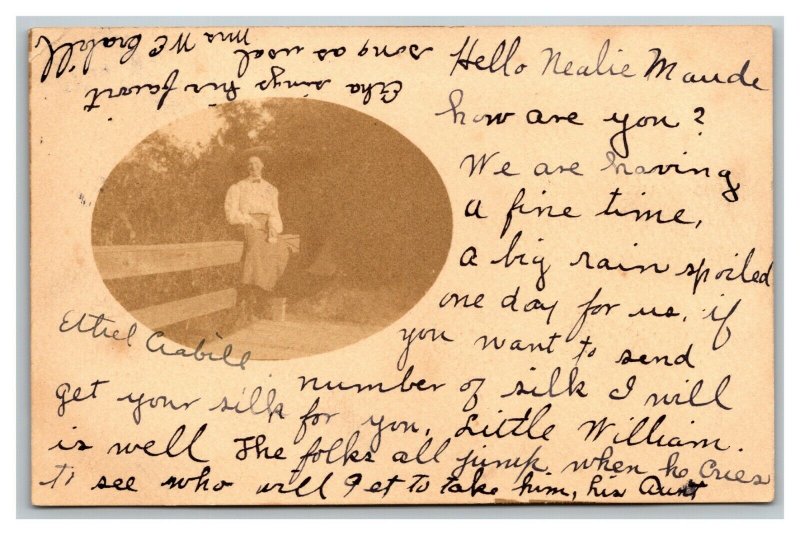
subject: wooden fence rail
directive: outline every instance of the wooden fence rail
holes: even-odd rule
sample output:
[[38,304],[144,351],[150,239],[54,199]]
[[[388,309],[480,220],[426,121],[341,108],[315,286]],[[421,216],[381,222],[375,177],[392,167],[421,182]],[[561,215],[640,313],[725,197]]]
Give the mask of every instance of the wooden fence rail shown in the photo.
[[[104,280],[111,280],[163,273],[177,272],[240,263],[244,244],[239,241],[207,242],[145,245],[126,245],[94,246],[94,255],[99,272]],[[237,292],[236,288],[229,288],[160,304],[156,304],[130,312],[136,319],[151,328],[157,328],[233,307],[236,303]],[[283,234],[279,236],[279,241],[287,245],[292,252],[299,251],[300,239],[298,235]]]

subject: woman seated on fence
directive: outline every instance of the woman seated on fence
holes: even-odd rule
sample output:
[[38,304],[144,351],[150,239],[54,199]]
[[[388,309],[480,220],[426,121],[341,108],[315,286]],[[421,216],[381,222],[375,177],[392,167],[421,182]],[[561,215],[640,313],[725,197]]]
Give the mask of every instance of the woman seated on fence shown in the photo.
[[237,305],[239,312],[239,319],[250,322],[257,318],[265,316],[266,301],[285,269],[289,256],[288,248],[278,242],[278,236],[284,229],[278,206],[278,190],[261,177],[265,166],[257,156],[250,156],[247,163],[248,177],[232,185],[228,190],[225,201],[225,211],[228,222],[233,225],[242,225],[244,229],[244,247],[242,261],[241,287],[238,294]]

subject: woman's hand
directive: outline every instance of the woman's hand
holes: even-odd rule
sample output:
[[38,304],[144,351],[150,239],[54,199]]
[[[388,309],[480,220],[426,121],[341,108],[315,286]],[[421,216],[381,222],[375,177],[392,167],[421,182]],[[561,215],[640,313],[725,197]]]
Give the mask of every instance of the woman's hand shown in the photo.
[[274,244],[278,242],[278,233],[273,225],[273,219],[271,215],[270,215],[267,221],[268,243]]

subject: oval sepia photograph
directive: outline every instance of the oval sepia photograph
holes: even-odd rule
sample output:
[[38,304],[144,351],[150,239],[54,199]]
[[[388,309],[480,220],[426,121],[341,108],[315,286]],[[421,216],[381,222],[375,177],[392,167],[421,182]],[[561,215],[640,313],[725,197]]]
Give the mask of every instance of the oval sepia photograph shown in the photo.
[[252,359],[287,359],[319,354],[351,345],[385,328],[409,311],[432,286],[448,255],[452,231],[452,214],[445,186],[430,160],[410,141],[389,126],[365,114],[340,105],[308,99],[269,99],[228,104],[197,112],[155,132],[140,142],[110,173],[98,195],[92,219],[92,242],[98,270],[113,297],[142,325],[181,345],[221,354],[227,344],[250,351]]

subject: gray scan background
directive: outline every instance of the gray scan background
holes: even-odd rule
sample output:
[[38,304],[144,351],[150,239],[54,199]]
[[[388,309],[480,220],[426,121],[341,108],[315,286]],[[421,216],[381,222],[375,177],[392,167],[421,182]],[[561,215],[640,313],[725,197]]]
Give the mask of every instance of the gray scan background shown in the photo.
[[[16,26],[17,80],[17,104],[16,127],[17,151],[16,181],[17,189],[17,292],[17,426],[16,430],[17,518],[305,518],[491,518],[525,519],[533,518],[784,518],[784,313],[784,216],[783,209],[784,187],[784,24],[783,17],[18,17]],[[775,405],[776,489],[775,501],[767,504],[558,505],[377,506],[200,507],[35,507],[31,504],[30,435],[30,239],[28,93],[28,30],[35,27],[130,26],[332,26],[395,26],[612,25],[764,25],[773,27],[773,40],[774,228]]]

